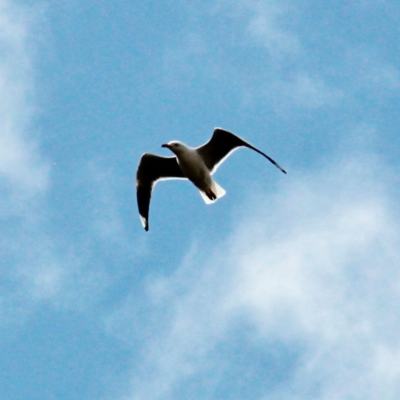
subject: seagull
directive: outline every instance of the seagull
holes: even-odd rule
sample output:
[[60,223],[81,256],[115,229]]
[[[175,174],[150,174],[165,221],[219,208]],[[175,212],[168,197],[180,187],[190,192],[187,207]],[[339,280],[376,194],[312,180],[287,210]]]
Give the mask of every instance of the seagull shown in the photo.
[[232,152],[242,146],[252,149],[262,155],[283,172],[286,174],[286,171],[270,157],[252,145],[236,135],[221,128],[215,128],[212,137],[208,142],[201,146],[196,148],[192,148],[181,142],[177,141],[171,141],[161,146],[167,148],[176,155],[172,157],[164,157],[148,153],[143,154],[140,160],[136,177],[137,199],[139,213],[141,221],[145,230],[149,231],[149,209],[152,190],[158,180],[175,179],[189,179],[199,190],[202,197],[206,204],[210,204],[225,195],[225,190],[212,179],[211,175],[216,171],[218,167]]

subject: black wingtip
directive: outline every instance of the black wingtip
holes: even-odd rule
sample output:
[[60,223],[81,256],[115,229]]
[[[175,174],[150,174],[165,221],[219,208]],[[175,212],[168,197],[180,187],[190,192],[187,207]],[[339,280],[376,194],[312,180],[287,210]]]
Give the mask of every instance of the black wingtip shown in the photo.
[[277,163],[269,157],[267,156],[268,159],[279,169],[285,174],[287,174],[287,172]]

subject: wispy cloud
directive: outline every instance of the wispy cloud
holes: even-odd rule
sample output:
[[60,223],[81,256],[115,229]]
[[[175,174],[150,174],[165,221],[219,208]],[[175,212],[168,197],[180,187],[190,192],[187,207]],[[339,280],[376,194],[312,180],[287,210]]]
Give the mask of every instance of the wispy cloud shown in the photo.
[[[248,60],[263,60],[264,65],[256,71],[254,66],[241,67],[237,72],[245,83],[243,87],[244,105],[258,104],[266,100],[278,112],[309,110],[328,108],[338,108],[342,104],[354,106],[354,101],[360,93],[362,97],[368,96],[380,101],[383,95],[399,87],[399,72],[397,67],[385,58],[381,51],[382,43],[369,42],[357,44],[350,40],[347,29],[339,30],[334,21],[347,13],[338,5],[326,11],[317,10],[310,14],[310,9],[289,0],[282,2],[271,0],[245,2],[222,1],[223,6],[222,10],[231,18],[235,19],[240,46],[244,46],[250,49],[258,48],[257,54],[252,52]],[[376,9],[366,9],[358,4],[352,6],[353,12],[358,13],[364,12],[370,16],[379,11],[385,13],[384,5],[375,5]],[[370,35],[369,27],[364,26],[365,34]]]
[[400,72],[397,66],[386,60],[380,53],[379,49],[361,47],[350,49],[349,48],[344,58],[343,68],[344,66],[344,74],[354,82],[356,90],[367,91],[377,94],[381,100],[384,95],[390,93],[397,93],[400,86]]
[[[312,110],[328,106],[332,107],[336,107],[340,104],[340,100],[345,98],[345,91],[339,88],[329,85],[326,80],[318,76],[312,76],[311,74],[298,72],[294,77],[288,77],[282,80],[278,79],[264,86],[265,92],[264,96],[268,97],[270,104],[274,105],[276,111],[281,111],[285,112],[286,110],[296,108]],[[278,97],[275,93],[279,93]]]
[[42,156],[39,144],[39,135],[34,123],[37,111],[35,97],[35,70],[34,65],[38,47],[37,32],[38,24],[41,20],[40,9],[7,0],[0,0],[0,169],[1,213],[2,233],[0,241],[0,262],[2,273],[0,304],[0,311],[2,315],[2,324],[21,321],[21,316],[29,312],[38,301],[52,297],[59,291],[64,272],[55,246],[46,226],[46,194],[50,184],[49,163]]
[[[287,109],[310,110],[319,108],[336,106],[344,94],[343,88],[339,86],[325,73],[326,67],[321,68],[314,65],[309,61],[318,58],[308,47],[307,38],[299,27],[299,23],[304,17],[304,10],[294,2],[290,1],[279,2],[272,0],[251,1],[244,4],[230,1],[222,2],[224,11],[230,10],[229,16],[235,19],[240,45],[246,47],[251,53],[249,60],[257,60],[258,67],[255,71],[254,65],[242,67],[238,72],[246,83],[243,87],[244,105],[259,104],[266,101],[277,111],[287,113]],[[318,39],[318,45],[322,45],[323,39]]]
[[395,361],[400,350],[400,343],[395,334],[400,326],[395,310],[400,299],[398,246],[400,241],[398,220],[391,199],[390,176],[381,162],[371,154],[357,155],[341,158],[317,172],[298,176],[295,181],[285,183],[275,195],[260,194],[243,208],[250,212],[241,212],[242,217],[235,229],[217,247],[205,249],[194,247],[175,274],[149,284],[147,311],[135,328],[139,329],[143,319],[148,322],[157,315],[157,330],[140,338],[144,344],[135,372],[130,399],[155,399],[182,398],[190,392],[192,398],[219,398],[222,387],[246,391],[253,398],[330,399],[348,397],[364,399],[393,398],[399,395],[399,369]]
[[117,213],[112,191],[107,187],[107,178],[113,180],[93,164],[82,172],[85,187],[91,187],[93,196],[86,231],[79,232],[81,240],[71,240],[52,222],[51,193],[51,169],[40,148],[40,131],[35,122],[39,113],[36,96],[38,83],[35,79],[37,68],[36,62],[43,36],[39,25],[45,22],[40,4],[30,6],[9,0],[0,0],[0,192],[0,218],[2,225],[2,234],[0,238],[0,266],[2,274],[0,300],[1,325],[19,323],[40,304],[46,302],[60,308],[82,310],[96,302],[110,280],[98,250],[99,242],[122,247],[123,228]]
[[30,31],[34,25],[34,11],[7,0],[0,0],[0,39],[1,45],[0,72],[0,173],[3,188],[7,188],[6,184],[11,185],[12,190],[18,188],[38,193],[45,189],[48,184],[48,165],[41,157],[37,142],[32,134],[33,127],[32,120],[35,108],[33,100],[33,79],[32,60],[35,50],[33,43],[30,36]]
[[275,62],[280,62],[289,57],[290,58],[297,56],[302,50],[302,46],[300,40],[295,31],[290,29],[290,20],[294,18],[295,13],[294,6],[287,1],[281,2],[277,2],[273,0],[265,1],[251,1],[246,3],[246,7],[250,12],[250,17],[246,30],[258,44],[265,48]]

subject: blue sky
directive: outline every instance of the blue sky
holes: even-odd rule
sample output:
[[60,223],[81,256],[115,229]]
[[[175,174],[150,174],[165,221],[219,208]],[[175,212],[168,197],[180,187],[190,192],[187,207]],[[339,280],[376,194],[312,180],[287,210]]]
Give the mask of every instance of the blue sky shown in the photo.
[[[0,239],[0,399],[99,399],[103,400],[236,399],[267,400],[399,399],[400,393],[400,320],[398,310],[400,295],[399,133],[400,85],[399,4],[394,1],[338,1],[331,4],[314,1],[149,1],[0,1],[0,213],[2,232]],[[217,125],[234,132],[269,154],[289,172],[286,176],[261,157],[244,148],[227,160],[214,176],[228,194],[212,206],[206,206],[194,186],[181,180],[158,183],[152,198],[149,233],[143,231],[136,208],[135,175],[140,156],[145,152],[170,155],[160,144],[177,138],[194,147],[206,142]]]

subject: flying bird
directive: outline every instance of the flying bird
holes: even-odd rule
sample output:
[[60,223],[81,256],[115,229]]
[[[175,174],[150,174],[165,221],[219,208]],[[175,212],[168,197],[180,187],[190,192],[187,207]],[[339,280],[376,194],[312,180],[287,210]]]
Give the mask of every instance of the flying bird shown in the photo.
[[206,204],[210,204],[219,198],[225,195],[225,190],[214,181],[211,176],[217,169],[220,164],[235,150],[241,146],[249,148],[257,152],[265,157],[285,174],[287,173],[280,165],[267,155],[244,140],[232,133],[220,128],[215,128],[212,137],[208,142],[201,146],[196,148],[192,148],[181,142],[177,141],[172,141],[161,146],[167,148],[176,155],[172,157],[164,157],[148,153],[146,153],[141,157],[138,168],[136,177],[137,199],[140,218],[145,230],[148,231],[149,227],[149,209],[152,190],[155,184],[159,180],[172,179],[188,179],[199,189],[200,193]]

